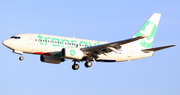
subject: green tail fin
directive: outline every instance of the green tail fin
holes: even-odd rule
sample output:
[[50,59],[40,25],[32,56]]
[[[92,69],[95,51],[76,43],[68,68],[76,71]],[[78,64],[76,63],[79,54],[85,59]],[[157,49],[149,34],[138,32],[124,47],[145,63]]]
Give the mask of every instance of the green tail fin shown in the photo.
[[156,32],[158,25],[161,15],[162,14],[156,13],[154,13],[148,20],[138,31],[133,37],[137,37],[142,35],[146,33],[147,31],[151,31],[150,32],[149,36],[143,39],[139,40],[138,39],[138,43],[136,43],[144,48],[151,48],[153,43],[153,42]]

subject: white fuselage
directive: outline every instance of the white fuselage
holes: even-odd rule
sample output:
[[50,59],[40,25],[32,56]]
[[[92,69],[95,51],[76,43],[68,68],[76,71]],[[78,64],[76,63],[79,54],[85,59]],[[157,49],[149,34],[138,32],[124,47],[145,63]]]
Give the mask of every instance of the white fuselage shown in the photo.
[[[109,42],[105,42],[89,40],[74,38],[58,36],[49,35],[39,34],[20,34],[18,35],[14,35],[21,38],[11,38],[4,41],[3,42],[4,45],[13,50],[19,51],[23,53],[36,54],[43,55],[47,55],[52,56],[61,57],[61,50],[64,48],[72,47],[77,48],[81,48],[99,45],[104,44]],[[121,49],[117,50],[119,52],[111,52],[106,54],[102,54],[98,56],[99,58],[95,61],[109,62],[113,62],[126,61],[143,58],[146,57],[152,56],[154,52],[147,53],[140,51],[143,49],[139,47],[130,46],[132,45],[126,44],[128,45],[123,45],[122,44]]]

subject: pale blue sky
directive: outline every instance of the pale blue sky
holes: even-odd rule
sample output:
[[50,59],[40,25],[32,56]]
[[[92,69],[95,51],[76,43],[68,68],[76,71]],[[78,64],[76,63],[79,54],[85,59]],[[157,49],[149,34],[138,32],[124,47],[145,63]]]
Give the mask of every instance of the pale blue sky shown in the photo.
[[[0,45],[1,58],[0,67],[0,95],[75,95],[148,95],[180,95],[180,62],[178,58],[180,58],[180,50],[179,46],[156,52],[152,57],[127,62],[107,63],[99,63],[95,64],[90,68],[85,68],[84,63],[80,63],[80,69],[76,71],[72,71],[71,67],[73,63],[69,60],[59,65],[44,63],[40,62],[40,59],[38,55],[34,55],[24,54],[25,59],[21,62],[18,60],[19,55],[12,53],[12,51],[1,44]],[[29,0],[31,1],[23,0],[0,0],[0,34],[1,32],[0,40],[1,42],[15,34],[28,33],[37,33],[55,35],[88,39],[103,41],[109,41],[109,42],[121,40],[129,38],[135,34],[135,33],[153,13],[157,12],[162,14],[153,47],[175,44],[180,45],[179,37],[180,33],[180,9],[180,0],[151,0],[147,1],[143,0],[131,0],[127,1],[115,0],[51,0]]]

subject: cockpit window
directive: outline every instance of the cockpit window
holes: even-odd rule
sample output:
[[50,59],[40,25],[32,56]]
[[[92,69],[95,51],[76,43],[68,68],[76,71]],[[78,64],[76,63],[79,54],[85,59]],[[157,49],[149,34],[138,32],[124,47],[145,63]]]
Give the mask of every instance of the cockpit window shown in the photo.
[[19,39],[21,38],[17,36],[13,36],[10,38]]

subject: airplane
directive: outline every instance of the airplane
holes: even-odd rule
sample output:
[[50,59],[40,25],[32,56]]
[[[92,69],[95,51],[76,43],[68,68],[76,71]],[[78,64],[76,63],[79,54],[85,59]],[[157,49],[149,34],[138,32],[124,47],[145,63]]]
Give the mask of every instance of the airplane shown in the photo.
[[43,62],[55,64],[60,64],[60,63],[65,61],[65,59],[70,59],[75,63],[71,66],[73,70],[78,70],[80,66],[76,63],[85,61],[85,62],[84,66],[88,68],[92,66],[92,62],[116,62],[129,61],[142,58],[149,57],[153,55],[155,51],[158,51],[167,48],[172,47],[177,45],[171,45],[152,48],[152,46],[156,32],[159,22],[161,15],[160,13],[154,13],[143,25],[136,33],[134,36],[128,39],[123,40],[114,42],[105,42],[99,41],[89,40],[74,38],[58,36],[49,35],[41,34],[34,34],[30,33],[22,34],[15,35],[10,38],[3,41],[3,45],[10,49],[15,53],[20,54],[19,60],[23,60],[23,53],[34,54],[40,55],[40,60]]

